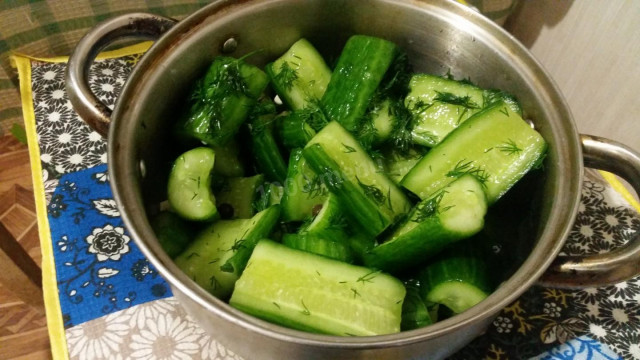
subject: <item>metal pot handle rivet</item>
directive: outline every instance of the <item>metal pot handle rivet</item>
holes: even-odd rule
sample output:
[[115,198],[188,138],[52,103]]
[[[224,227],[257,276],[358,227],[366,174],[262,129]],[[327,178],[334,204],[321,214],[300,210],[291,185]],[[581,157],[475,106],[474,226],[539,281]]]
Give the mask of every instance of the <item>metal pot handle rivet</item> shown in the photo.
[[[628,280],[640,274],[640,233],[636,233],[632,239],[625,245],[610,252],[601,254],[582,256],[561,256],[556,259],[541,278],[539,284],[552,287],[569,288],[580,288],[613,284]],[[623,178],[640,194],[640,154],[622,144],[604,138],[588,135],[581,135],[585,166],[611,172]]]
[[69,59],[66,75],[66,88],[71,103],[79,116],[97,132],[106,138],[110,121],[111,109],[100,100],[90,89],[88,78],[91,64],[100,51],[116,40],[127,38],[157,39],[177,22],[176,20],[148,13],[133,13],[113,18],[99,24],[81,39]]

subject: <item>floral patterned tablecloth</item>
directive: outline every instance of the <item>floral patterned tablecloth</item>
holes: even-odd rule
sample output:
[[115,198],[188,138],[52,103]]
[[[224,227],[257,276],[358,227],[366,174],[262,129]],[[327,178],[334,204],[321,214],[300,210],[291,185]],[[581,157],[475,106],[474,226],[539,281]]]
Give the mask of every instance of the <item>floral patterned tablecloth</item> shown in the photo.
[[[65,58],[36,59],[15,55],[12,60],[20,75],[24,117],[28,134],[43,254],[43,269],[48,322],[54,357],[63,359],[235,359],[239,357],[203,331],[173,298],[169,287],[135,245],[122,222],[110,190],[105,141],[82,122],[70,105],[64,86]],[[500,313],[485,334],[454,355],[451,359],[640,359],[640,277],[612,286],[572,291],[534,287]],[[625,242],[640,229],[640,217],[634,207],[639,208],[617,182],[607,181],[599,172],[588,170],[583,185],[583,197],[578,217],[564,250],[568,255],[608,251]],[[106,104],[113,105],[129,73],[148,44],[136,46],[105,54],[91,67],[90,87]]]

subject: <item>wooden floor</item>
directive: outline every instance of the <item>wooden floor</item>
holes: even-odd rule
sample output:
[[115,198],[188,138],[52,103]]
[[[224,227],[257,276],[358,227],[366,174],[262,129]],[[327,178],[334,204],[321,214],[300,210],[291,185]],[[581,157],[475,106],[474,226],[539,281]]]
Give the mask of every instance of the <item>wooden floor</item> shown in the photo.
[[[11,234],[16,238],[38,265],[42,262],[36,221],[35,207],[33,197],[31,174],[27,147],[9,135],[0,138],[0,220]],[[15,360],[28,360],[50,359],[51,355],[45,315],[21,301],[14,295],[0,284],[0,359]]]

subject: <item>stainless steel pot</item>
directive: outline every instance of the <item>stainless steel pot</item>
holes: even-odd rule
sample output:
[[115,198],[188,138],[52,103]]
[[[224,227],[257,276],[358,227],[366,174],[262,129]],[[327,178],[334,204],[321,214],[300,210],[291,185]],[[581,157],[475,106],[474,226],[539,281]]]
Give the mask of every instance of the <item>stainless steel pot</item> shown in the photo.
[[[113,192],[126,225],[139,247],[171,285],[175,295],[191,315],[218,340],[237,353],[248,358],[345,359],[370,358],[441,358],[451,354],[482,333],[498,312],[536,283],[567,287],[614,283],[640,273],[640,238],[613,253],[585,258],[566,258],[557,256],[574,222],[581,193],[583,165],[612,171],[626,178],[636,189],[640,189],[640,156],[624,146],[605,139],[578,134],[568,108],[557,88],[542,68],[514,38],[481,15],[452,1],[340,0],[247,0],[243,1],[215,1],[181,22],[147,14],[130,14],[110,20],[98,26],[82,39],[70,60],[67,78],[69,95],[78,113],[104,135],[109,130],[108,162]],[[377,337],[339,337],[311,334],[277,326],[239,312],[204,291],[180,271],[160,248],[145,214],[154,209],[165,193],[166,164],[171,155],[170,128],[187,88],[217,54],[239,56],[262,49],[248,60],[259,66],[283,53],[295,40],[305,36],[325,54],[336,54],[348,36],[357,33],[381,36],[405,48],[416,70],[440,74],[448,72],[459,78],[468,77],[481,86],[507,90],[519,98],[527,115],[550,144],[544,175],[533,180],[525,195],[511,201],[522,216],[515,228],[527,223],[529,230],[512,233],[513,262],[504,275],[504,282],[485,301],[461,314],[422,329]],[[108,44],[123,37],[140,35],[158,39],[137,65],[126,84],[113,113],[90,92],[87,82],[88,69],[95,55]]]

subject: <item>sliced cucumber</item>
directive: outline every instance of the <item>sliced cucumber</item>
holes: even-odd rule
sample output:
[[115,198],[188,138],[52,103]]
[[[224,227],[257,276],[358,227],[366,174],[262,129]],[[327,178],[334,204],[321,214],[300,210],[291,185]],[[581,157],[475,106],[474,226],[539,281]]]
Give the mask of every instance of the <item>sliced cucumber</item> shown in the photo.
[[475,249],[474,245],[465,243],[447,250],[431,263],[418,275],[421,285],[422,298],[426,301],[444,305],[456,314],[460,313],[477,304],[488,296],[491,291],[489,284],[489,276],[487,272],[487,265]]
[[422,299],[419,286],[415,281],[404,282],[407,293],[403,303],[401,327],[402,331],[413,330],[429,325],[433,323],[429,310],[426,304]]
[[321,180],[309,166],[306,159],[302,155],[302,149],[296,149],[291,152],[283,196],[281,201],[282,209],[282,216],[284,221],[302,221],[312,217],[314,208],[321,206],[326,199],[328,195],[327,189]]
[[233,254],[220,267],[220,271],[241,274],[244,269],[253,250],[258,241],[263,238],[268,237],[278,222],[280,215],[280,205],[274,205],[260,212],[251,218],[247,230],[241,236],[240,242],[233,249]]
[[236,133],[249,114],[258,97],[268,85],[268,77],[262,70],[241,60],[228,57],[219,56],[215,58],[204,77],[198,81],[196,86],[190,95],[190,106],[183,114],[177,130],[182,136],[194,138],[213,146],[224,146]]
[[384,39],[361,35],[354,35],[348,39],[339,58],[322,100],[323,107],[329,120],[338,122],[349,131],[355,133],[358,129],[372,97],[390,65],[398,54],[399,50],[395,44]]
[[253,156],[259,169],[263,172],[268,180],[284,183],[287,173],[287,166],[281,153],[273,133],[273,129],[275,114],[264,114],[251,119],[250,130]]
[[230,139],[225,145],[212,147],[216,155],[216,159],[213,171],[215,175],[220,175],[226,177],[240,177],[244,176],[245,169],[240,157],[240,150],[237,141],[234,139]]
[[265,70],[269,76],[276,92],[288,107],[293,110],[303,109],[311,103],[316,102],[321,99],[331,78],[331,71],[326,64],[324,60],[311,43],[304,39],[300,39],[292,45],[288,51],[275,61],[266,65]]
[[317,133],[306,121],[306,117],[310,111],[306,110],[294,111],[278,119],[278,127],[282,140],[282,144],[287,148],[291,149],[304,147],[309,140]]
[[224,184],[219,191],[215,194],[220,215],[224,219],[246,219],[250,218],[255,214],[255,210],[253,204],[258,195],[258,191],[264,182],[264,175],[260,174],[251,177],[227,178]]
[[257,196],[252,206],[253,206],[254,211],[258,212],[264,210],[273,205],[280,204],[284,191],[284,187],[274,183],[265,183],[258,187],[257,192]]
[[334,121],[325,126],[305,147],[303,154],[311,167],[331,192],[336,195],[346,213],[358,223],[371,235],[375,236],[379,234],[397,219],[409,211],[411,205],[401,189],[381,172],[376,164],[360,145],[356,139],[338,123]]
[[382,101],[373,108],[369,114],[372,123],[375,130],[375,137],[374,144],[381,144],[390,138],[397,125],[398,120],[392,112],[391,109],[391,99],[387,98]]
[[211,184],[211,173],[214,167],[215,154],[212,149],[205,147],[200,147],[188,151],[180,155],[175,161],[169,177],[168,186],[168,200],[173,210],[184,219],[196,221],[208,221],[217,219],[219,215],[216,206],[215,198],[210,188]]
[[312,232],[306,232],[295,234],[285,234],[282,239],[282,243],[287,246],[296,249],[305,251],[337,260],[349,263],[353,262],[353,255],[348,243],[347,235],[341,229],[325,229]]
[[235,289],[229,302],[232,306],[245,312],[269,321],[289,327],[313,332],[343,336],[388,334],[400,331],[401,312],[406,290],[400,281],[388,275],[302,251],[289,248],[268,240],[262,240],[256,247],[246,269],[236,284]]
[[180,255],[175,258],[175,262],[178,267],[203,288],[220,299],[226,299],[230,296],[236,281],[244,269],[244,265],[236,267],[233,271],[222,271],[221,266],[232,260],[241,250],[250,248],[256,242],[270,233],[275,223],[272,218],[275,208],[271,208],[256,214],[252,219],[221,220],[214,223],[199,233],[194,240]]
[[440,189],[464,174],[470,174],[482,181],[489,205],[496,201],[539,161],[546,150],[546,143],[540,134],[533,129],[504,102],[499,102],[475,115],[461,125],[437,146],[430,150],[402,180],[402,185],[423,199],[430,197]]
[[489,89],[483,91],[484,107],[488,107],[498,102],[502,101],[510,107],[512,111],[513,111],[522,117],[523,116],[523,112],[519,102],[517,100],[513,95],[501,90],[495,89]]
[[342,208],[337,197],[330,193],[321,206],[320,210],[309,224],[303,227],[300,232],[314,232],[329,229],[340,229],[346,225]]
[[174,213],[167,211],[162,211],[150,219],[150,224],[161,246],[165,251],[169,257],[174,258],[184,250],[193,239],[195,235],[192,229],[192,225]]
[[[353,231],[349,234],[348,242],[356,260],[358,263],[363,264],[365,256],[376,246],[378,245],[375,237],[369,234],[365,231],[361,229],[359,225],[353,227],[353,224],[348,224],[350,225],[349,229]],[[352,228],[356,228],[355,230]]]
[[428,258],[432,256],[451,243],[468,237],[478,232],[482,229],[487,208],[487,203],[482,185],[474,176],[466,175],[455,181],[432,197],[424,200],[417,204],[405,219],[382,244],[372,249],[365,257],[365,264],[370,267],[381,269],[393,273],[397,273],[411,267],[419,266]]
[[470,84],[463,82],[427,74],[416,74],[410,80],[410,91],[405,100],[405,104],[413,114],[413,122],[412,137],[415,143],[426,146],[432,147],[441,142],[444,137],[474,114],[481,110],[483,103],[483,90]]
[[415,147],[414,148],[410,148],[403,152],[392,148],[393,149],[388,150],[383,153],[384,164],[387,176],[396,183],[399,184],[406,174],[419,162],[423,155],[424,151]]

